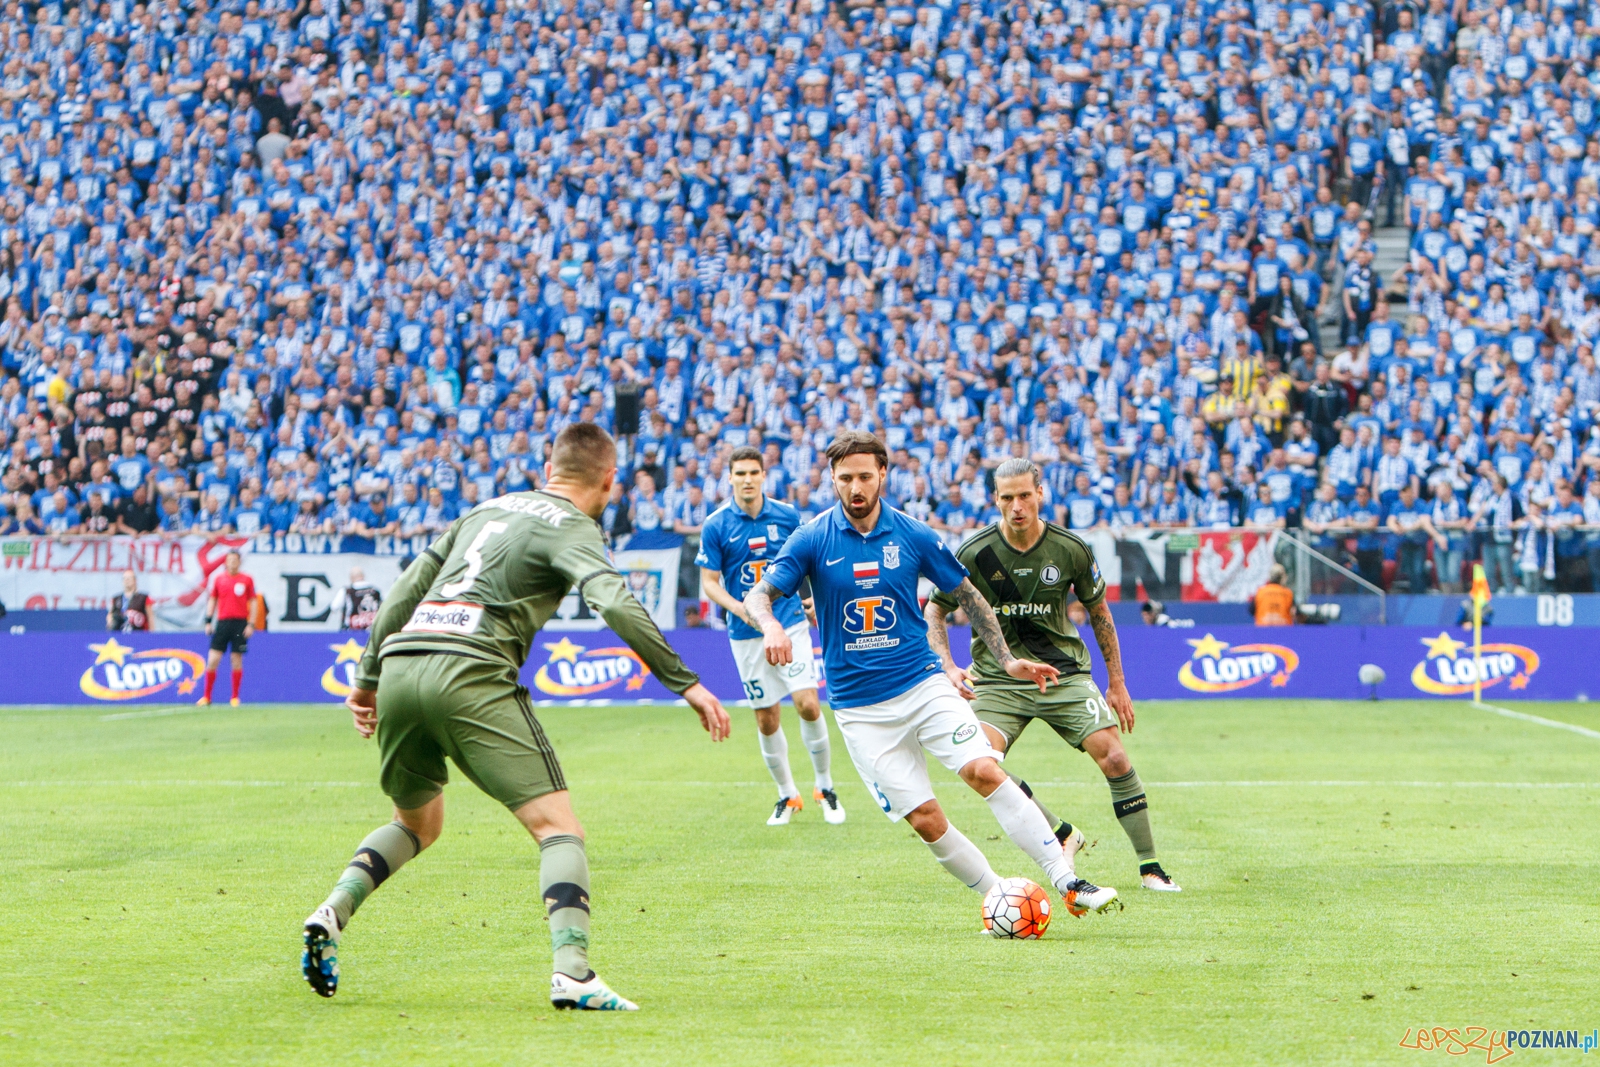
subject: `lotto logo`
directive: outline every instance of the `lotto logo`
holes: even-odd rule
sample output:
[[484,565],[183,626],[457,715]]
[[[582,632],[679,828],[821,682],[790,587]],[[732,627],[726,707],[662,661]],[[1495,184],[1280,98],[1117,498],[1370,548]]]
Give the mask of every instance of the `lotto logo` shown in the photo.
[[743,565],[741,572],[748,588],[754,588],[762,579],[764,571],[771,561],[765,560],[750,560]]
[[880,596],[859,598],[846,603],[844,613],[844,626],[848,633],[866,635],[892,629],[897,621],[894,599]]

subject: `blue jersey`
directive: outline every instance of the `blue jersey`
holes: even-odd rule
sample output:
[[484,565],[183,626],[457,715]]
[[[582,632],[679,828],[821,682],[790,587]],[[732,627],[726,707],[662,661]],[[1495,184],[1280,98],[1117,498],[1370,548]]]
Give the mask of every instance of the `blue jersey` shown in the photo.
[[[754,520],[735,502],[727,503],[712,514],[702,526],[700,549],[695,561],[702,568],[719,571],[727,591],[741,601],[762,578],[764,572],[800,524],[799,511],[787,504],[765,497],[761,509]],[[773,603],[773,614],[787,630],[805,619],[799,596],[787,596]],[[729,637],[735,640],[760,638],[762,633],[735,616],[729,619]]]
[[941,591],[954,591],[968,574],[944,541],[930,527],[884,504],[874,531],[864,537],[850,523],[838,504],[797,530],[765,573],[765,580],[786,597],[796,590],[802,578],[809,576],[821,631],[825,672],[832,706],[849,708],[878,703],[900,695],[942,669],[930,646],[918,599],[918,576],[926,576]]

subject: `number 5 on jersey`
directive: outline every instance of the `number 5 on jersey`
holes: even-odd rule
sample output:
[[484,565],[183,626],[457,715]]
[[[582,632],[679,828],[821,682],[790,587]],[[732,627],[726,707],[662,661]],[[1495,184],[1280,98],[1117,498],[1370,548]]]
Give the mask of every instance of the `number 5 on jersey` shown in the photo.
[[507,523],[496,521],[488,521],[483,527],[465,551],[464,556],[467,566],[462,578],[439,587],[439,594],[445,597],[454,597],[463,594],[473,585],[483,568],[482,549],[491,538],[504,532],[509,528]]

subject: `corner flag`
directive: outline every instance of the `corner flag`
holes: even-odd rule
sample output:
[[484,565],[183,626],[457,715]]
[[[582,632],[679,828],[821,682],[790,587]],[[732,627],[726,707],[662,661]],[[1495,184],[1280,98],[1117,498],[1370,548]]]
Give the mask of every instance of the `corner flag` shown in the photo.
[[1482,671],[1481,648],[1482,616],[1484,607],[1492,598],[1483,565],[1474,563],[1472,584],[1470,591],[1473,609],[1474,696],[1474,703],[1481,703],[1481,679]]

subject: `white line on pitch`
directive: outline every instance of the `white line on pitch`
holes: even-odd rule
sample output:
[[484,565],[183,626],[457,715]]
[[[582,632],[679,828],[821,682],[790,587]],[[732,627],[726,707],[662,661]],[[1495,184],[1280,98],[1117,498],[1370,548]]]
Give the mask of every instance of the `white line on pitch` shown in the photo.
[[201,706],[188,705],[103,715],[99,716],[99,722],[142,719],[209,712],[213,710],[219,710],[219,705]]
[[110,788],[169,787],[273,788],[352,788],[375,787],[375,782],[330,781],[218,780],[196,779],[157,779],[153,780],[26,780],[0,783],[0,788],[85,788],[106,787]]
[[1486,703],[1473,702],[1473,706],[1479,709],[1510,718],[1568,731],[1592,738],[1600,739],[1600,732],[1574,724],[1542,717]]

